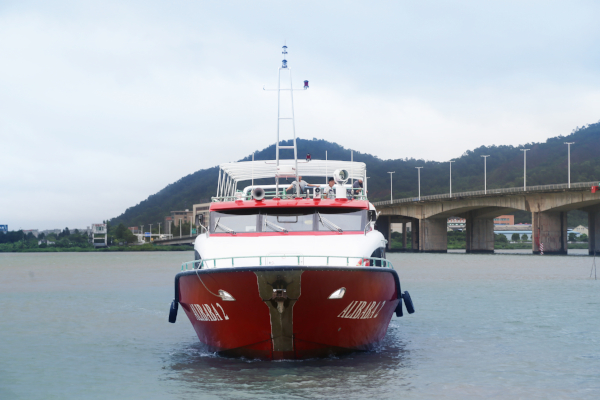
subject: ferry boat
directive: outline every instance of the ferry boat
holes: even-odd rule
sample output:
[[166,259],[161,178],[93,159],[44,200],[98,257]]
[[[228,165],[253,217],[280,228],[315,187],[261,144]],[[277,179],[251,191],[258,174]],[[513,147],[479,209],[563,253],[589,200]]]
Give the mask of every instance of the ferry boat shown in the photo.
[[[386,239],[375,227],[377,212],[367,198],[366,164],[360,162],[306,159],[298,160],[292,107],[291,122],[293,135],[292,146],[281,146],[279,138],[281,117],[278,125],[275,160],[227,163],[220,166],[217,193],[212,199],[208,221],[196,220],[200,233],[195,242],[195,259],[182,264],[182,271],[175,276],[175,297],[170,308],[169,321],[175,323],[180,305],[189,319],[200,341],[220,355],[274,360],[314,358],[370,349],[385,336],[392,315],[403,316],[402,303],[410,314],[414,308],[408,292],[402,293],[398,274],[385,256]],[[279,71],[278,91],[288,90],[292,96],[291,71],[284,59]],[[302,183],[300,178],[322,183],[304,188],[300,185],[284,183],[284,178]],[[290,72],[289,88],[281,88],[281,72]],[[280,149],[293,150],[294,159],[279,159]],[[254,185],[257,179],[274,179],[274,184]],[[364,187],[354,187],[353,181],[361,179]],[[246,181],[251,184],[242,189],[237,186]],[[335,182],[328,184],[330,175]]]

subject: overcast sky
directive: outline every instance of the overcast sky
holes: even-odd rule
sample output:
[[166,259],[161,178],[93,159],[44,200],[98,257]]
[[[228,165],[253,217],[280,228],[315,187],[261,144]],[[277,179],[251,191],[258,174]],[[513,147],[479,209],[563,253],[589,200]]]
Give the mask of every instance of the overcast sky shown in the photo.
[[570,133],[573,128],[600,120],[599,2],[595,1],[266,1],[51,1],[0,1],[0,222],[12,229],[83,227],[117,215],[169,184],[194,171],[241,158],[275,142],[277,103],[275,92],[264,92],[262,86],[275,87],[284,40],[297,88],[308,78],[311,89],[295,94],[296,132],[302,138],[320,138],[386,159],[410,157],[444,161],[482,145],[519,144]]

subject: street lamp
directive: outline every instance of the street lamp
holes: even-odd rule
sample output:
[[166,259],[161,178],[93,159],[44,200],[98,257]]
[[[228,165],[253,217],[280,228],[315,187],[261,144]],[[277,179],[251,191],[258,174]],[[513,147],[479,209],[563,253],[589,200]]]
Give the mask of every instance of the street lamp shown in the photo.
[[182,237],[182,218],[180,218],[180,225],[179,223],[180,229],[180,237]]
[[144,236],[144,231],[143,229],[144,225],[141,225],[141,227],[142,241],[146,242],[145,241]]
[[148,240],[152,241],[151,234],[152,236],[152,224],[148,224],[150,225],[150,239]]
[[450,181],[449,179],[450,187],[450,192],[449,196],[452,197],[452,169],[451,167],[453,162],[456,162],[454,161],[447,161],[449,162],[450,170]]
[[482,155],[481,157],[485,158],[484,159],[484,194],[487,194],[487,166],[486,168],[487,157],[489,157],[489,155]]
[[526,191],[526,152],[530,150],[531,149],[521,149],[519,150],[523,151],[524,157],[524,191]]
[[392,182],[392,174],[396,172],[395,171],[391,172],[386,172],[390,174],[390,199],[391,203],[393,201],[393,197]]
[[419,202],[421,200],[420,189],[420,169],[424,167],[415,167],[418,171],[418,198]]
[[574,142],[566,142],[563,144],[567,144],[568,146],[568,188],[571,188],[570,177],[570,145],[576,143]]

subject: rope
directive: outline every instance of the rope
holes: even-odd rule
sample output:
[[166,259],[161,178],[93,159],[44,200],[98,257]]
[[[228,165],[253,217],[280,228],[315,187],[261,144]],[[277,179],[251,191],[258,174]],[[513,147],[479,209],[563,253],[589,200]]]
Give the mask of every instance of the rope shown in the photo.
[[211,294],[217,297],[221,298],[222,297],[218,295],[209,290],[200,277],[198,273],[198,269],[196,269],[196,274],[198,278],[207,291]]

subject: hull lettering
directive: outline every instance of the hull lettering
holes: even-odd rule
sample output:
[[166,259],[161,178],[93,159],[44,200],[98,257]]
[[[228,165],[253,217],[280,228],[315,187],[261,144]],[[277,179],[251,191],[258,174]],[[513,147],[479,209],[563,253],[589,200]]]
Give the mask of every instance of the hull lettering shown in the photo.
[[212,304],[190,304],[190,307],[195,317],[199,321],[218,321],[229,320],[229,318],[224,311],[223,307],[218,303],[216,303],[216,307]]
[[369,303],[366,301],[352,301],[338,316],[338,318],[357,319],[372,319],[377,318],[379,314],[385,305],[386,301],[379,302],[373,301]]

